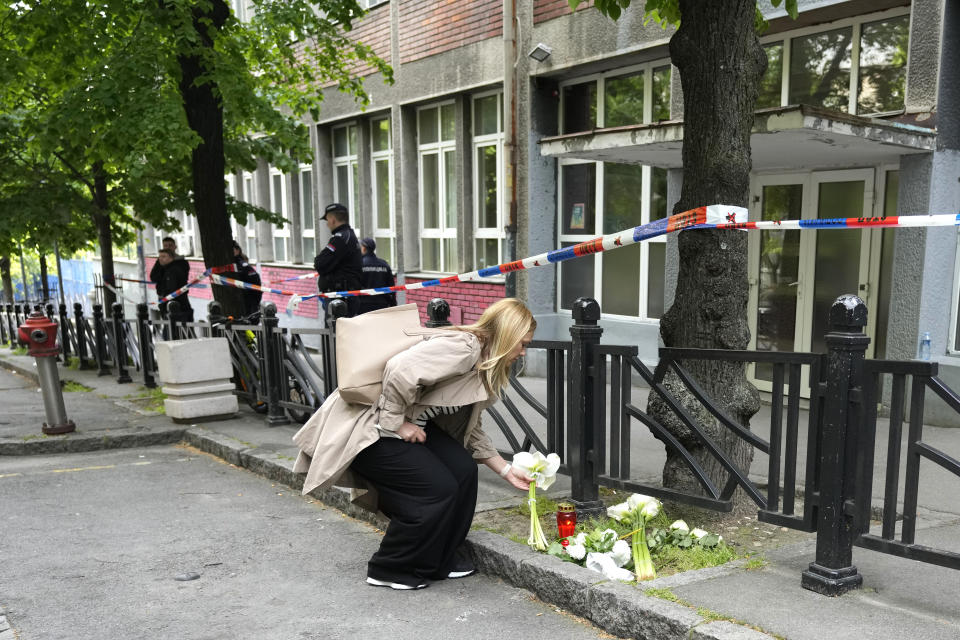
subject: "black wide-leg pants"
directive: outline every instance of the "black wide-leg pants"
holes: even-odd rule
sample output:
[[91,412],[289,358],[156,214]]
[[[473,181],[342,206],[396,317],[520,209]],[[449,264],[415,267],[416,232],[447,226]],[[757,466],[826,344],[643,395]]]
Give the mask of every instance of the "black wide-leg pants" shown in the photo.
[[415,586],[427,579],[443,579],[454,565],[456,552],[467,536],[476,509],[478,472],[477,463],[463,446],[433,424],[427,424],[425,443],[411,443],[395,438],[383,438],[361,451],[350,467],[371,483],[379,494],[379,508],[391,519],[379,549],[368,562],[368,577]]

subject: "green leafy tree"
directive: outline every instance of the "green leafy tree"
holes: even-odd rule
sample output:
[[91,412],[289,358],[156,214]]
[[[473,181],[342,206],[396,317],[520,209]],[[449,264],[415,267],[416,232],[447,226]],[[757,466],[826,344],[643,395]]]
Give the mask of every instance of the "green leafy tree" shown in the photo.
[[[709,204],[747,205],[751,164],[750,136],[759,85],[768,62],[756,34],[764,22],[754,0],[646,0],[644,10],[648,18],[677,28],[669,43],[671,60],[680,72],[684,103],[683,186],[674,213]],[[680,262],[674,303],[660,321],[661,333],[666,346],[704,348],[745,349],[750,341],[746,310],[748,301],[746,234],[733,231],[694,230],[681,232],[678,239]],[[715,400],[743,425],[760,408],[757,390],[747,381],[743,364],[693,361],[684,363]],[[753,449],[713,420],[673,377],[665,381],[740,469],[749,469]],[[714,482],[723,487],[729,474],[659,398],[652,393],[648,408],[693,454]],[[698,493],[700,485],[690,474],[682,458],[668,448],[663,475],[664,485]],[[615,20],[632,0],[595,0],[595,8]],[[785,0],[789,15],[797,16],[796,0]],[[574,9],[581,0],[568,0]]]
[[[249,215],[282,223],[275,214],[225,197],[224,174],[241,168],[251,170],[261,158],[284,170],[293,170],[300,161],[310,161],[309,135],[301,117],[308,112],[317,116],[321,97],[315,86],[334,85],[366,102],[362,81],[351,73],[355,65],[365,64],[391,81],[391,69],[368,48],[347,38],[352,20],[364,14],[355,0],[329,0],[319,5],[301,0],[255,0],[256,15],[249,22],[237,22],[225,0],[24,0],[0,9],[0,111],[16,123],[16,137],[26,142],[33,156],[57,160],[63,179],[85,191],[85,206],[70,212],[88,216],[95,226],[105,280],[113,280],[112,244],[128,241],[133,230],[145,222],[166,230],[178,224],[167,212],[182,211],[196,216],[207,267],[231,263],[230,215],[245,223]],[[216,287],[213,292],[229,314],[241,309],[237,292]]]

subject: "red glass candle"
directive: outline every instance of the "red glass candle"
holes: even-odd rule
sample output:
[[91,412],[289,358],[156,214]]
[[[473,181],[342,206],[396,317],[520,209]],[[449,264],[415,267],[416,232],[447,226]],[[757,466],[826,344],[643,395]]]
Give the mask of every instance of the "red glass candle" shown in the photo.
[[577,521],[577,516],[575,508],[571,503],[559,503],[557,507],[557,513],[556,513],[558,532],[561,542],[565,547],[568,543],[567,538],[574,535]]

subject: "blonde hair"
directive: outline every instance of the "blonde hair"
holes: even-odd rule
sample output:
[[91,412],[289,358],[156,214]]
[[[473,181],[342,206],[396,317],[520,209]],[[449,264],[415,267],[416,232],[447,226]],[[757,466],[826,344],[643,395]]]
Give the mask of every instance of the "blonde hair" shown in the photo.
[[479,338],[483,346],[483,351],[478,368],[485,386],[490,393],[499,395],[509,380],[511,363],[507,357],[521,341],[526,334],[536,329],[537,323],[529,309],[517,298],[504,298],[490,305],[475,323],[452,328],[472,333]]

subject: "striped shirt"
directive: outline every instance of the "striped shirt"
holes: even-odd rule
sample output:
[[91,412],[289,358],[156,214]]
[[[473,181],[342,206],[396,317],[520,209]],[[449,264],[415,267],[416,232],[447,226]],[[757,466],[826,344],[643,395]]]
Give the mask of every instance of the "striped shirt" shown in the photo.
[[462,406],[432,406],[427,408],[418,416],[411,421],[421,427],[425,427],[428,421],[440,415],[451,415],[456,413]]

